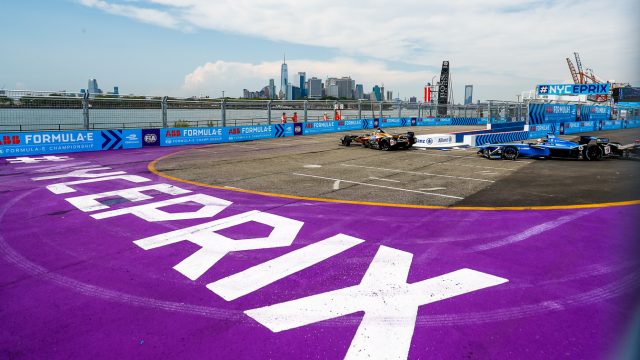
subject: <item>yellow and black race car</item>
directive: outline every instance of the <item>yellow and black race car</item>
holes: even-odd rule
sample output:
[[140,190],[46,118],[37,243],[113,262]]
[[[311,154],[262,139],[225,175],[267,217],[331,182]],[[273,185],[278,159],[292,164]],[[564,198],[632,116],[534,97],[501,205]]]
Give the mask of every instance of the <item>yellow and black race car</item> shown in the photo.
[[369,134],[359,135],[346,135],[341,138],[341,145],[346,146],[350,146],[352,142],[360,144],[367,148],[383,150],[400,149],[407,149],[413,146],[416,141],[414,132],[408,132],[405,134],[391,134],[386,132],[380,128],[378,128]]

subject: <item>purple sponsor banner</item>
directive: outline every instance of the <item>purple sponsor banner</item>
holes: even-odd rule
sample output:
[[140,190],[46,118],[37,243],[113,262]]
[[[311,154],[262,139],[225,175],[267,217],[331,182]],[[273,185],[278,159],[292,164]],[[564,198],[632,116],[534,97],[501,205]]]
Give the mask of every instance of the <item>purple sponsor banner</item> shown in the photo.
[[[352,348],[418,358],[611,358],[620,355],[640,286],[632,220],[640,216],[640,205],[580,209],[501,211],[396,208],[296,200],[207,188],[168,180],[146,171],[148,162],[171,150],[150,148],[128,151],[125,158],[120,151],[2,160],[3,187],[0,196],[1,323],[0,348],[7,357],[42,358],[197,358],[246,359],[269,358],[344,358]],[[200,218],[167,219],[147,206],[161,202],[164,213],[193,213],[201,208],[209,211]],[[298,258],[294,253],[338,237],[345,241]],[[364,285],[381,291],[339,297],[335,292]],[[304,267],[303,260],[346,244],[341,251]],[[250,286],[296,266],[300,269],[256,289]],[[206,229],[211,239],[195,244],[196,227],[217,221]],[[445,275],[474,272],[453,282],[436,282]],[[371,284],[362,281],[376,271],[383,277]],[[113,191],[136,188],[147,197],[131,191],[115,196]],[[310,301],[317,294],[332,300],[325,302]],[[192,200],[183,204],[170,202],[184,196]],[[333,316],[319,316],[324,305]],[[482,289],[464,288],[489,281]],[[377,307],[384,310],[384,316],[375,316]],[[423,291],[415,292],[414,284],[422,284]]]

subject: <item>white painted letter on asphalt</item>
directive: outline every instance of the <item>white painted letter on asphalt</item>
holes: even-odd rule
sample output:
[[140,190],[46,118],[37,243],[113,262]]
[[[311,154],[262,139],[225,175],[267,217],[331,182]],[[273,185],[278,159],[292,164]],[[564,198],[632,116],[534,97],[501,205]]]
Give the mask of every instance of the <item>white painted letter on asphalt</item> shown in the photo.
[[[94,219],[103,219],[128,214],[132,214],[150,222],[193,219],[213,217],[232,204],[232,202],[215,197],[203,194],[195,194],[161,201],[116,210],[108,211],[91,215]],[[187,204],[190,203],[196,203],[197,211],[192,211],[172,213],[159,209],[163,207],[180,204]]]
[[248,294],[295,273],[305,269],[351,248],[365,241],[364,240],[343,234],[339,234],[293,251],[284,255],[255,266],[207,285],[209,289],[226,300],[231,301]]
[[[263,249],[289,246],[293,242],[302,226],[303,222],[259,211],[250,211],[244,213],[198,225],[134,241],[135,244],[146,250],[152,249],[183,241],[188,241],[198,245],[202,248],[173,267],[179,272],[192,280],[196,280],[229,252],[237,251]],[[264,224],[273,228],[270,234],[266,237],[234,240],[215,232],[252,221]]]
[[152,198],[153,197],[143,193],[143,191],[148,191],[153,190],[171,195],[180,195],[192,192],[172,185],[162,183],[153,185],[137,187],[106,192],[86,195],[68,198],[64,199],[83,212],[88,212],[107,209],[110,207],[101,203],[96,199],[114,197],[120,197],[128,200],[132,202],[144,201]]
[[347,353],[346,358],[369,358],[394,359],[407,358],[414,329],[419,306],[508,282],[506,279],[469,269],[462,269],[433,278],[410,284],[406,283],[413,254],[388,247],[381,246],[364,276],[360,284],[354,286],[260,308],[245,311],[246,314],[274,332],[278,332],[362,311],[366,312]]

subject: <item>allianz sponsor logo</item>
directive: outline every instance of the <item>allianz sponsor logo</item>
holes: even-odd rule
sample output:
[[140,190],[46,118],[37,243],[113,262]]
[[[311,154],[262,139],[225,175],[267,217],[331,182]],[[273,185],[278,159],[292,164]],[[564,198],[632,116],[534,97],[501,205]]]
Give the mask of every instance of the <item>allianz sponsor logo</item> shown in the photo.
[[61,143],[93,142],[93,132],[75,132],[73,133],[56,133],[48,134],[50,133],[38,134],[28,134],[24,135],[25,144],[38,144]]

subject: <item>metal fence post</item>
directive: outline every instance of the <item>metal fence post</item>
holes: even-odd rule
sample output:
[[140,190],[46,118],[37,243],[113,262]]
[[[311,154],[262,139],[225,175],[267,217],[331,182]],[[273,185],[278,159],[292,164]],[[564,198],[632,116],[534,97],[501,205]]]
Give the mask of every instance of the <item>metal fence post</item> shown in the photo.
[[304,100],[304,122],[307,122],[308,121],[307,117],[308,109],[308,100]]
[[89,122],[89,93],[88,91],[84,93],[82,102],[83,114],[84,126],[85,130],[89,130],[90,125]]
[[272,121],[271,113],[272,101],[273,100],[269,100],[267,104],[267,114],[268,124],[271,125]]
[[162,124],[163,128],[167,128],[168,126],[167,110],[168,108],[168,96],[164,96],[162,99],[161,105],[162,113]]
[[362,119],[362,99],[358,99],[358,119]]
[[226,127],[226,99],[223,98],[221,104],[221,113],[222,127]]

